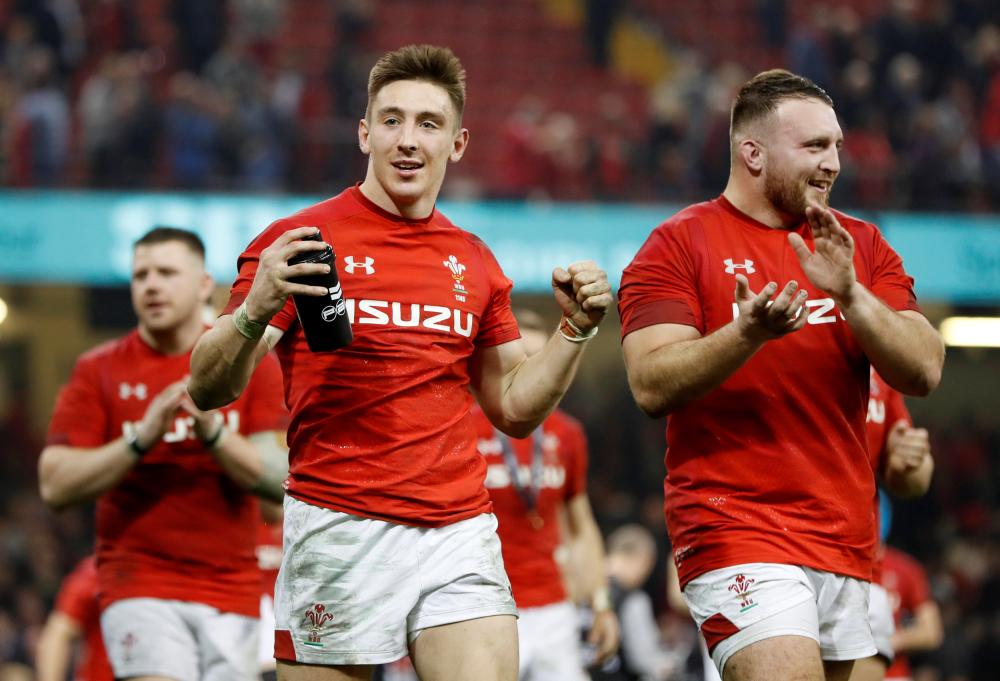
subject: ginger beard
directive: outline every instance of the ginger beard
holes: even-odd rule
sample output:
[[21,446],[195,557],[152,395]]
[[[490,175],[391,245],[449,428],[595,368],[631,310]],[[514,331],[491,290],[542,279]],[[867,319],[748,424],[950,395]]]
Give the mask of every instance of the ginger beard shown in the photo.
[[763,191],[766,198],[778,211],[787,215],[804,216],[807,207],[811,205],[818,205],[825,208],[829,206],[829,194],[833,184],[833,179],[823,179],[827,186],[826,191],[810,191],[810,178],[793,177],[792,173],[784,171],[781,166],[776,168],[768,166],[765,170]]

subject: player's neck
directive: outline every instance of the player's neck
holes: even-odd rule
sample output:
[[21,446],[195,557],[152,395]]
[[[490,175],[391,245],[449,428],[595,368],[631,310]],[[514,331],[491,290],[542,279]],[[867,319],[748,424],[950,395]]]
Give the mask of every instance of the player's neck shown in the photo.
[[764,195],[758,187],[749,186],[738,178],[731,175],[724,191],[723,195],[737,210],[755,220],[773,229],[791,229],[801,222],[801,217],[797,218],[779,211]]
[[140,323],[138,327],[138,331],[143,340],[152,348],[164,355],[174,355],[183,354],[191,350],[204,331],[204,324],[199,316],[170,329],[160,330],[153,330]]
[[425,196],[411,203],[404,203],[393,199],[375,177],[373,173],[369,173],[359,187],[360,190],[365,197],[379,207],[388,212],[410,220],[422,220],[426,218],[433,212],[436,201],[436,193],[432,196]]

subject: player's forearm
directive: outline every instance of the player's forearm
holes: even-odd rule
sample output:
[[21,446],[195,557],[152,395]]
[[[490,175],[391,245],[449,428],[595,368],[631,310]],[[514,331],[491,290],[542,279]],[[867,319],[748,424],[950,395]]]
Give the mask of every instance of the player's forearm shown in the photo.
[[36,656],[36,681],[65,681],[70,663],[73,642],[79,635],[78,628],[64,615],[55,611],[49,618],[39,637],[37,648],[39,652]]
[[138,457],[122,437],[97,448],[87,449],[55,445],[44,448],[39,460],[39,489],[43,501],[54,508],[60,508],[89,501],[115,486],[138,461]]
[[874,367],[890,386],[906,394],[921,396],[929,394],[940,382],[944,356],[944,344],[938,332],[925,320],[908,317],[890,308],[860,283],[856,283],[848,297],[836,301],[854,335]]
[[191,377],[188,387],[188,391],[196,405],[203,410],[215,409],[226,405],[238,398],[246,387],[259,359],[267,351],[263,340],[254,341],[241,334],[233,322],[231,316],[227,315],[218,319],[214,327],[200,338],[191,356]]
[[919,607],[911,624],[896,630],[892,640],[894,650],[898,653],[915,652],[935,649],[940,645],[943,638],[943,629],[938,608],[934,602],[927,602]]
[[257,433],[247,438],[235,433],[227,432],[222,435],[218,445],[213,450],[213,455],[228,476],[242,488],[273,501],[280,501],[284,493],[282,484],[287,474],[287,453],[278,444],[279,434],[272,432]]
[[764,342],[752,340],[740,333],[737,323],[733,321],[705,337],[677,342],[657,348],[644,357],[626,362],[630,386],[638,406],[650,417],[659,417],[681,408],[716,389],[755,354]]
[[934,462],[932,456],[927,456],[921,463],[919,467],[909,470],[887,469],[885,476],[885,485],[889,492],[898,498],[909,499],[920,497],[927,493],[931,483],[934,467]]
[[556,333],[540,352],[526,359],[515,368],[507,381],[501,400],[502,422],[496,425],[500,430],[513,437],[526,437],[537,428],[559,403],[573,381],[587,343],[572,343]]
[[589,604],[593,605],[595,597],[604,598],[607,594],[608,583],[606,567],[606,558],[601,534],[595,523],[591,522],[581,527],[574,539],[577,545],[572,553],[578,564],[574,571],[579,577],[581,591],[588,600]]

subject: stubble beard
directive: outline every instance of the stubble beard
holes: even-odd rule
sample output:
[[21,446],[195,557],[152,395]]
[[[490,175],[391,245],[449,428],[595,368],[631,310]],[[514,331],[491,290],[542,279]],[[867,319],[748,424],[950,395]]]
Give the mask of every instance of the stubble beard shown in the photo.
[[[806,197],[808,184],[802,183],[787,175],[769,171],[765,173],[763,192],[766,199],[779,211],[784,214],[804,218],[806,209],[810,204]],[[829,191],[819,196],[818,203],[823,207],[827,207]]]

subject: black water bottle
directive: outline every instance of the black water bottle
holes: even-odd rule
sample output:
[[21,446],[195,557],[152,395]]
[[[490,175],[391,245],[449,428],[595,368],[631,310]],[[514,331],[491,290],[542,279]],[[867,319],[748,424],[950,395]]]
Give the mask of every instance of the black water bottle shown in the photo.
[[[330,268],[329,273],[303,276],[288,280],[294,283],[323,287],[329,292],[326,296],[293,295],[296,311],[310,350],[314,352],[327,352],[336,350],[349,344],[353,339],[346,303],[344,299],[335,263],[336,258],[332,248],[328,244],[325,249],[320,251],[307,251],[294,256],[288,260],[288,265],[307,263],[327,264]],[[303,237],[304,240],[323,241],[318,231],[314,235]]]

